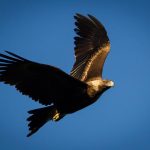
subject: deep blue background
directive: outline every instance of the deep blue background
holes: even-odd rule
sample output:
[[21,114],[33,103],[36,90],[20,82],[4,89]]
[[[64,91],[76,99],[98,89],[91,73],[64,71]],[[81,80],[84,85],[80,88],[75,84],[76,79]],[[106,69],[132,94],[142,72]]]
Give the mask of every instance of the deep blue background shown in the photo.
[[7,50],[16,53],[29,59],[43,63],[54,65],[69,73],[72,67],[74,61],[73,52],[73,38],[75,34],[73,30],[74,26],[74,22],[73,15],[77,12],[85,15],[91,14],[98,18],[103,23],[107,30],[111,43],[111,51],[106,61],[103,76],[108,79],[115,80],[115,87],[106,92],[100,99],[100,100],[91,106],[79,112],[67,116],[58,123],[52,122],[47,123],[42,129],[30,138],[25,138],[28,131],[26,119],[28,115],[26,111],[36,108],[41,107],[41,105],[31,100],[27,97],[22,95],[13,88],[0,83],[0,150],[30,150],[34,149],[39,150],[92,150],[150,150],[150,90],[149,86],[150,82],[150,11],[150,4],[148,0],[116,1],[111,0],[71,1],[21,0],[0,0],[0,52]]

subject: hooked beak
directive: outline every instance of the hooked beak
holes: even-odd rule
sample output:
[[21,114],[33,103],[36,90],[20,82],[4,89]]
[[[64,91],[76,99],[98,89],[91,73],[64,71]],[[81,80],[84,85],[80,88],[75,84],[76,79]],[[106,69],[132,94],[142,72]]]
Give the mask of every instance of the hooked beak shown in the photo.
[[109,81],[108,86],[112,87],[116,86],[115,85],[113,81]]

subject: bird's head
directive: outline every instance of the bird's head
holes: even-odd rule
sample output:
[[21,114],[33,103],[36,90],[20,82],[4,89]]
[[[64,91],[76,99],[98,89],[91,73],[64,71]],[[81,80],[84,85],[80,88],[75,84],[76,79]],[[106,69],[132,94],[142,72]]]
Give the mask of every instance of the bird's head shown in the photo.
[[91,80],[86,82],[89,86],[88,87],[88,94],[92,97],[96,95],[98,95],[98,96],[104,92],[108,89],[114,86],[114,82],[110,80],[106,80],[96,79],[95,80]]
[[107,89],[108,88],[114,87],[114,82],[111,80],[103,80],[104,85]]

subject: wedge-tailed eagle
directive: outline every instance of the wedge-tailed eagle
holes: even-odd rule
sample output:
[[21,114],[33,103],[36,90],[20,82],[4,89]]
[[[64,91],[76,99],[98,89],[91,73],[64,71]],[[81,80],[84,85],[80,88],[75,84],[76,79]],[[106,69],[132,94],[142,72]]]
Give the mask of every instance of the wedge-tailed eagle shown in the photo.
[[105,29],[103,25],[92,15],[84,16],[80,14],[76,14],[74,17],[76,26],[75,31],[77,35],[74,39],[75,39],[75,49],[74,47],[75,55],[75,62],[71,71],[70,75],[59,69],[53,66],[49,65],[42,64],[28,60],[13,53],[8,51],[4,54],[0,53],[0,82],[14,86],[19,91],[24,95],[26,95],[44,105],[47,107],[40,108],[33,110],[31,110],[27,113],[32,114],[26,119],[30,122],[28,124],[30,132],[27,136],[30,136],[40,129],[44,124],[50,120],[57,121],[61,119],[68,114],[75,112],[88,106],[95,102],[102,94],[105,91],[111,87],[114,86],[114,82],[110,80],[106,80],[102,79],[102,75],[103,67],[105,60],[110,50],[110,42]]

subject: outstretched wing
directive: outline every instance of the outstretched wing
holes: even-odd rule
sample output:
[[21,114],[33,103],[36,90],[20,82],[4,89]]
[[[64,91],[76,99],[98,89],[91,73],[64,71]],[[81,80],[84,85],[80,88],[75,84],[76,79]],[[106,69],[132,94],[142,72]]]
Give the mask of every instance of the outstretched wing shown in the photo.
[[57,68],[47,65],[37,63],[30,61],[10,52],[6,51],[8,55],[0,54],[0,82],[3,82],[7,84],[14,85],[22,94],[27,95],[36,101],[40,101],[38,102],[45,105],[49,105],[56,101],[63,100],[65,100],[63,98],[67,95],[69,90],[75,90],[76,87],[85,87],[85,84],[75,79]]
[[85,81],[91,79],[91,78],[102,77],[102,71],[104,63],[105,60],[110,49],[110,45],[106,30],[105,29],[103,25],[94,17],[90,15],[88,15],[88,17],[83,16],[79,14],[75,14],[77,15],[74,17],[76,20],[75,24],[76,26],[75,31],[77,35],[77,37],[75,37],[75,58],[76,60],[72,70],[71,73],[72,76],[82,81]]

